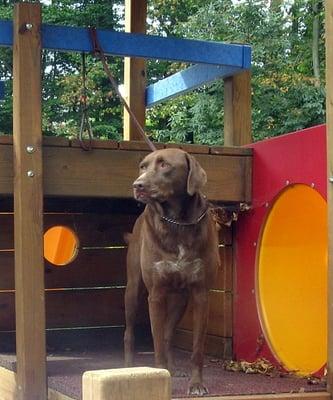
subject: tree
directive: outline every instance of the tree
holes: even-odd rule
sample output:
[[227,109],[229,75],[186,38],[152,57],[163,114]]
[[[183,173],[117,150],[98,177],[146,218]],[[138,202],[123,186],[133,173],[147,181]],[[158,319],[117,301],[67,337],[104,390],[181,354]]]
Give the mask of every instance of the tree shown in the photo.
[[[177,34],[190,38],[225,41],[251,44],[253,51],[252,76],[253,98],[253,133],[256,140],[296,130],[324,122],[325,116],[323,71],[324,59],[323,20],[321,0],[300,0],[290,1],[276,0],[269,2],[262,0],[249,0],[239,3],[229,1],[215,0],[206,3],[184,23],[174,28]],[[212,109],[218,111],[218,103],[223,104],[221,82],[219,82],[175,102],[183,106],[176,111],[169,105],[160,106],[159,113],[164,116],[162,122],[158,118],[155,127],[158,137],[164,136],[168,140],[172,140],[173,132],[183,131],[183,137],[192,137],[196,131],[195,139],[202,144],[220,139],[216,132],[223,133],[223,111],[219,114],[219,118],[204,118],[202,114]],[[149,113],[156,118],[156,110]],[[175,141],[180,136],[178,132]],[[198,121],[206,122],[194,124]]]
[[[246,0],[237,2],[229,0],[149,0],[148,5],[148,33],[207,40],[213,40],[251,44],[253,51],[252,76],[253,98],[253,131],[255,140],[280,134],[324,122],[325,118],[324,73],[324,37],[322,0]],[[156,139],[164,141],[181,141],[212,144],[223,142],[223,82],[219,81],[153,108],[147,112],[147,128]],[[82,62],[80,54],[43,51],[43,129],[45,133],[68,136],[77,135],[81,119],[80,100],[82,92]],[[79,26],[95,26],[101,28],[124,29],[123,1],[117,0],[52,0],[51,4],[43,6],[43,22]],[[88,55],[86,63],[89,111],[95,137],[120,139],[122,130],[122,107],[98,61]],[[6,79],[8,97],[0,105],[0,120],[2,131],[12,133],[12,111],[11,96],[12,61],[10,49],[0,49],[0,78]],[[148,60],[148,83],[154,82],[184,68],[185,64]],[[116,79],[121,83],[123,74],[123,59],[110,57],[109,62]],[[12,18],[13,0],[8,0],[0,5],[0,18]]]

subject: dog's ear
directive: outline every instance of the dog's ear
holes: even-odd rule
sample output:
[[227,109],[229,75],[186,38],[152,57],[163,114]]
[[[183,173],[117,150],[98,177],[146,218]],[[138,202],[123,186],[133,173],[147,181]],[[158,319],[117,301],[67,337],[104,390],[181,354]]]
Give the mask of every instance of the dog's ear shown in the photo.
[[203,188],[207,181],[207,177],[206,173],[195,158],[192,156],[188,154],[186,154],[186,156],[188,161],[189,169],[187,183],[187,190],[188,194],[192,196],[194,193],[198,192]]

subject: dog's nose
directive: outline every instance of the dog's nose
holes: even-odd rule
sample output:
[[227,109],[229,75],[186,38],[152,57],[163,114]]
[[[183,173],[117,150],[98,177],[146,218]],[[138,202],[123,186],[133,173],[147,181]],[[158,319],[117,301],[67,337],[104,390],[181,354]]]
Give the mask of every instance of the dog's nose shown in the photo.
[[134,189],[143,190],[145,187],[145,185],[143,181],[138,179],[133,183],[133,187]]

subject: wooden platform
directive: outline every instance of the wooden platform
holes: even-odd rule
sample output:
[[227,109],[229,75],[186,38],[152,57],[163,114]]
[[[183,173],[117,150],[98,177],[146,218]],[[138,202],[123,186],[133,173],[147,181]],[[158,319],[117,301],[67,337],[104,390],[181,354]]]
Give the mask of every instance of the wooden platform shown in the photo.
[[[123,368],[123,352],[119,344],[121,340],[121,332],[112,335],[107,329],[90,333],[78,331],[76,335],[68,332],[48,332],[48,340],[47,371],[49,392],[56,393],[59,399],[85,400],[82,396],[82,374],[87,371],[109,370]],[[259,400],[282,399],[308,399],[318,400],[327,398],[325,380],[310,381],[306,378],[297,377],[292,374],[288,375],[282,374],[277,370],[273,370],[270,375],[227,371],[223,366],[223,360],[215,357],[206,356],[204,362],[204,379],[210,393],[208,399],[250,399]],[[183,398],[190,399],[186,394],[191,370],[190,353],[181,350],[175,349],[174,353],[175,365],[180,374],[171,378],[173,399]],[[8,348],[6,353],[0,354],[0,399],[5,386],[15,381],[16,363],[15,352]],[[134,367],[153,367],[154,361],[151,340],[147,340],[145,335],[143,331],[138,337],[134,362]]]
[[[43,152],[44,188],[44,195],[49,196],[132,198],[132,184],[138,172],[138,164],[149,151],[147,145],[142,142],[93,141],[91,151],[84,151],[77,140],[70,141],[64,138],[52,137],[44,137]],[[167,145],[166,147],[179,147],[195,155],[198,160],[207,172],[208,178],[206,193],[209,199],[213,201],[238,202],[251,202],[251,165],[252,153],[251,149],[231,147],[212,147],[196,145]],[[0,195],[11,195],[13,191],[13,161],[12,136],[0,136]],[[160,143],[159,149],[166,146]]]

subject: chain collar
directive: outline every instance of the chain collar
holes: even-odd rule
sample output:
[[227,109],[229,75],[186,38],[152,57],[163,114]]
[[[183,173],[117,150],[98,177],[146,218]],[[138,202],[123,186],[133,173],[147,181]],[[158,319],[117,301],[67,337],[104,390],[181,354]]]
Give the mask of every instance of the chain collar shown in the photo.
[[195,221],[191,222],[180,222],[176,220],[164,216],[160,216],[161,220],[162,220],[171,224],[173,224],[179,226],[193,226],[198,224],[206,215],[208,211],[208,207]]

